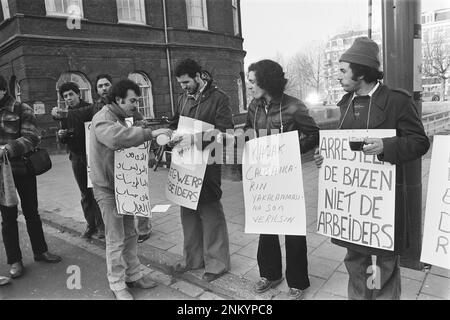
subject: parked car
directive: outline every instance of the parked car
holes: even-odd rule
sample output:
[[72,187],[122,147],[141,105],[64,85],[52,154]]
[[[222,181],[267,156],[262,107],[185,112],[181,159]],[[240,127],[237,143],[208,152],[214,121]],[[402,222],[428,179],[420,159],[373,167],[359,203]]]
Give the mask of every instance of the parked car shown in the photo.
[[422,101],[440,101],[441,99],[440,94],[437,92],[432,92],[424,91],[422,94]]

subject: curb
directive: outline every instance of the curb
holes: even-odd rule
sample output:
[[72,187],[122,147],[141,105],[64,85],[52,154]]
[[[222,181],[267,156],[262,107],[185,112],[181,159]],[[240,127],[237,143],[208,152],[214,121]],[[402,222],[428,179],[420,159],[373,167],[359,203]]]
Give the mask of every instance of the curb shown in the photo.
[[[182,274],[173,274],[171,265],[172,265],[181,258],[180,256],[163,250],[144,243],[139,245],[139,253],[138,255],[141,263],[168,276],[172,279],[171,283],[184,281],[203,290],[207,293],[210,292],[225,300],[268,300],[279,299],[283,296],[282,292],[276,289],[271,289],[262,294],[256,294],[252,291],[253,283],[249,280],[238,276],[231,273],[227,273],[221,277],[211,282],[208,282],[202,279],[202,269],[189,271]],[[84,223],[76,221],[71,218],[61,216],[57,212],[45,209],[40,211],[40,216],[43,223],[63,232],[66,232],[76,236],[81,236],[84,229]],[[88,242],[100,248],[105,249],[105,245],[104,241],[94,238]]]

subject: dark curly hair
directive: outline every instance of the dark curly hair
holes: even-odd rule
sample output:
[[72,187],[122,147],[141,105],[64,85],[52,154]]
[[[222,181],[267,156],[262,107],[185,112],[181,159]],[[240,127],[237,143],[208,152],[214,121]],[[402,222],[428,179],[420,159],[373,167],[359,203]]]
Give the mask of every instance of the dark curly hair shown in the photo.
[[383,79],[384,73],[376,69],[367,66],[354,63],[350,63],[349,66],[353,73],[352,80],[355,81],[361,76],[363,76],[364,81],[368,83],[372,83],[377,81]]
[[127,79],[123,79],[118,82],[114,85],[113,86],[110,92],[108,97],[110,102],[115,102],[115,98],[118,97],[125,99],[127,96],[128,90],[130,90],[134,91],[137,96],[141,96],[141,91],[139,86],[134,82],[131,80]]
[[286,85],[288,81],[285,77],[285,74],[282,68],[276,61],[268,60],[262,60],[252,64],[248,67],[248,72],[252,71],[255,73],[256,81],[258,86],[266,91],[269,95],[273,97],[277,97],[282,95],[285,89]]
[[62,84],[59,89],[59,93],[61,98],[64,98],[64,93],[70,91],[70,90],[74,91],[77,95],[80,95],[80,90],[78,84],[77,84],[73,82],[66,82]]
[[202,69],[200,65],[195,61],[191,59],[186,59],[182,61],[176,66],[175,73],[175,77],[180,77],[186,74],[191,78],[195,78],[197,73],[201,74]]
[[112,84],[113,82],[112,77],[108,74],[100,74],[96,77],[95,84],[95,88],[97,88],[98,81],[101,79],[106,79]]

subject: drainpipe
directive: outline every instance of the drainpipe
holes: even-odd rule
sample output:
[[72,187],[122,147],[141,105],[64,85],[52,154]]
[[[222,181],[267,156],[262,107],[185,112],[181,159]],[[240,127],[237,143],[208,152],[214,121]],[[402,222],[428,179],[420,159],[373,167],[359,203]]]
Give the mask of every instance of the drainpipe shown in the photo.
[[368,38],[372,39],[372,13],[373,11],[372,0],[368,0]]
[[169,86],[170,97],[171,107],[172,116],[175,114],[174,107],[173,91],[172,82],[171,60],[170,56],[169,41],[168,34],[167,17],[166,4],[166,0],[163,0],[163,7],[164,27],[165,36],[166,52],[167,68],[168,72]]

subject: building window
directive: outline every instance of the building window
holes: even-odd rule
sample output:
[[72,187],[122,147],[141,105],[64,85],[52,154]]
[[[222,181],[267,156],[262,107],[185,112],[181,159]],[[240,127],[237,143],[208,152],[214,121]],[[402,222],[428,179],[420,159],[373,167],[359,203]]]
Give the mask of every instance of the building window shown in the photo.
[[146,118],[155,118],[154,113],[153,105],[152,86],[151,82],[146,74],[140,72],[138,73],[133,73],[129,74],[128,78],[138,84],[141,90],[141,97],[139,101],[139,112]]
[[245,95],[244,86],[244,82],[240,76],[236,81],[237,81],[238,98],[239,104],[239,112],[242,113],[247,112],[247,108],[244,97]]
[[118,12],[118,21],[122,23],[144,24],[146,23],[145,12],[145,7],[144,0],[116,0]]
[[10,18],[10,12],[9,7],[8,0],[1,0],[1,4],[3,13],[3,17],[5,21],[6,20]]
[[54,16],[67,16],[83,18],[83,11],[82,0],[45,0],[45,3],[47,15]]
[[206,30],[208,29],[207,16],[207,11],[206,0],[186,0],[188,26],[188,28],[195,29],[201,29]]
[[60,77],[56,84],[57,98],[58,106],[64,106],[64,99],[60,98],[59,89],[62,84],[66,82],[74,82],[79,86],[81,99],[86,102],[91,103],[93,102],[92,97],[91,85],[88,79],[82,74],[78,73],[69,72],[67,73],[63,73]]
[[239,0],[232,0],[233,19],[234,27],[234,33],[235,35],[239,35],[240,34],[239,21],[238,1]]
[[14,85],[14,89],[15,99],[17,102],[21,102],[21,88],[19,82],[16,80],[15,79]]

